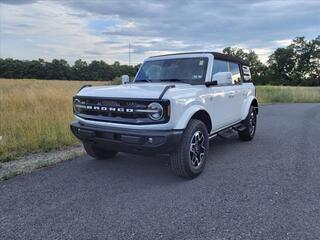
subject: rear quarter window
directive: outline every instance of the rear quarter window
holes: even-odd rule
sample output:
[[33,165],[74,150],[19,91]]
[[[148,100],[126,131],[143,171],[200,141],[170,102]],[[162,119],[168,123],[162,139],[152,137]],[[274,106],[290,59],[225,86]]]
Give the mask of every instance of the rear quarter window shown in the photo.
[[240,67],[238,63],[229,62],[229,65],[230,71],[232,75],[232,84],[240,84],[241,82],[241,78]]
[[251,74],[249,66],[244,66],[246,65],[242,66],[243,74],[243,81],[246,82],[250,82],[252,81],[251,76]]

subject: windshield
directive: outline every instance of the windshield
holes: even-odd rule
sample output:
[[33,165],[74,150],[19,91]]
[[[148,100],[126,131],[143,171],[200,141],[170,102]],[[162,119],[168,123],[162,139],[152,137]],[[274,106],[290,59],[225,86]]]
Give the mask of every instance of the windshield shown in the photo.
[[150,60],[145,62],[141,68],[135,80],[137,82],[149,82],[172,81],[177,81],[193,84],[204,82],[206,75],[208,60],[208,58],[204,57],[200,57],[196,58],[178,58],[174,59],[154,60]]

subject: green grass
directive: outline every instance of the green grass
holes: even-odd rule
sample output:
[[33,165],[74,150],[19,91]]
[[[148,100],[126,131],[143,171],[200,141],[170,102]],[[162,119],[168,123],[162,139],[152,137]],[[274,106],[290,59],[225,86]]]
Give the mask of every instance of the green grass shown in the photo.
[[320,102],[320,87],[302,87],[280,86],[257,86],[257,97],[259,103],[309,103]]

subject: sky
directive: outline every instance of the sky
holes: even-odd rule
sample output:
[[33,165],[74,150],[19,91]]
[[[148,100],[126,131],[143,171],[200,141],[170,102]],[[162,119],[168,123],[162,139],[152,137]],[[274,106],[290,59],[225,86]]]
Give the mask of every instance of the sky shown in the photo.
[[225,47],[232,46],[255,51],[264,63],[275,48],[287,46],[296,36],[304,36],[308,39],[313,39],[320,34],[320,0],[233,0],[218,1],[196,0],[164,0],[160,1],[148,0],[51,0],[0,0],[0,58],[8,57],[28,60],[42,58],[49,61],[55,58],[67,60],[71,63],[80,58],[87,61],[98,60],[103,60],[109,63],[117,61],[128,65],[128,46],[130,41],[131,49],[131,64],[139,63],[149,56],[169,53],[191,51],[221,51]]

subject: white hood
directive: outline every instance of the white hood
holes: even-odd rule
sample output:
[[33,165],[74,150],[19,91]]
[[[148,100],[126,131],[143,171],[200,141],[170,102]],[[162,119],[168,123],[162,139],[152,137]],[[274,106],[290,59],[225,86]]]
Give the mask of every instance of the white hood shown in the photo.
[[82,96],[102,97],[115,98],[133,98],[140,99],[138,98],[145,99],[158,99],[164,90],[166,86],[171,85],[189,85],[187,84],[181,84],[171,83],[165,82],[167,83],[134,83],[122,85],[112,86],[107,86],[87,87],[81,90],[77,95]]

